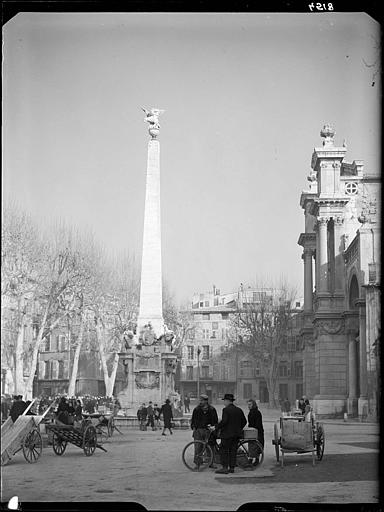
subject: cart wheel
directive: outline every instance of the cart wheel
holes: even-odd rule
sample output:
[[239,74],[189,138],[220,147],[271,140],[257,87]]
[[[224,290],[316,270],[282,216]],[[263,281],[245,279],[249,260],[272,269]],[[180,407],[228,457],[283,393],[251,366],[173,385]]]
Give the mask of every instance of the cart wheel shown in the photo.
[[54,434],[53,432],[52,446],[54,453],[59,456],[63,455],[65,451],[67,445],[67,441],[63,439],[60,435],[55,432]]
[[26,436],[23,441],[22,450],[23,448],[23,453],[25,460],[29,463],[35,463],[39,458],[42,452],[42,439],[40,433],[37,429],[32,429]]
[[316,452],[317,458],[320,462],[321,461],[323,457],[325,444],[325,435],[323,425],[319,423],[316,424],[317,429],[316,440],[315,442],[316,446]]
[[97,435],[95,427],[92,425],[88,425],[85,430],[83,436],[83,449],[86,456],[92,456],[95,451],[97,443]]
[[276,423],[274,426],[274,438],[273,443],[275,447],[275,451],[276,457],[277,462],[279,462],[279,442],[278,427]]
[[108,436],[111,437],[112,437],[115,429],[115,423],[114,416],[111,416],[108,421]]
[[236,461],[238,466],[243,468],[248,467],[255,467],[262,464],[264,457],[264,452],[263,448],[261,444],[258,440],[242,440],[239,444],[237,450]]

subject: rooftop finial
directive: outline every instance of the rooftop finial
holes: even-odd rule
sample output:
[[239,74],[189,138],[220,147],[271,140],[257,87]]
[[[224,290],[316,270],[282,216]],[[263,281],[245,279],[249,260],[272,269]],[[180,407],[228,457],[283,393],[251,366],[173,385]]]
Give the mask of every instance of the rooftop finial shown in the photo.
[[323,142],[323,146],[333,146],[334,144],[333,138],[336,132],[335,131],[333,127],[329,124],[325,124],[322,129],[320,133],[321,137],[326,138]]

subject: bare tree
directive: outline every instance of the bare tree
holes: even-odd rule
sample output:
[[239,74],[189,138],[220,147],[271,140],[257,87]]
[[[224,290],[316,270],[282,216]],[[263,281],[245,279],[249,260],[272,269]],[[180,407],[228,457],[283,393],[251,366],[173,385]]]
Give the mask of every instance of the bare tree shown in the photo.
[[126,257],[120,260],[108,258],[104,253],[100,257],[95,272],[96,281],[93,290],[93,297],[89,307],[93,313],[97,341],[105,383],[107,396],[112,396],[119,360],[118,352],[121,351],[124,333],[133,326],[136,320],[138,289],[138,273],[133,258]]
[[84,256],[79,245],[79,233],[61,222],[52,226],[46,234],[47,240],[44,253],[46,270],[39,283],[39,296],[38,329],[31,353],[31,362],[29,376],[26,383],[26,395],[31,398],[34,377],[36,370],[38,355],[43,339],[52,334],[54,330],[76,310],[77,301],[79,293],[84,287],[85,283],[89,278],[89,273],[84,261]]
[[267,288],[251,287],[258,290],[256,298],[249,300],[241,294],[237,303],[236,310],[232,317],[227,354],[237,353],[240,355],[245,354],[253,360],[255,367],[260,368],[260,374],[265,380],[269,394],[269,402],[272,407],[278,406],[278,393],[277,386],[279,362],[286,346],[286,341],[291,329],[292,305],[295,293],[284,284],[277,288]]
[[14,390],[16,394],[24,394],[25,390],[24,374],[25,364],[30,351],[31,339],[28,346],[25,334],[27,326],[31,326],[34,305],[39,292],[39,284],[44,271],[44,245],[36,225],[31,218],[14,204],[5,204],[3,210],[2,233],[2,257],[1,280],[2,304],[2,334],[4,334],[2,345],[2,353],[6,359],[13,373]]

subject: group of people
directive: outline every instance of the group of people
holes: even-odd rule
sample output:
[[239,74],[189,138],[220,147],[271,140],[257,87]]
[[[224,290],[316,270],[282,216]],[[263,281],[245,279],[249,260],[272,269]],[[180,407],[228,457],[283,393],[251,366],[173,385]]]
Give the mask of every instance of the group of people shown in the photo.
[[[264,431],[262,419],[262,415],[257,405],[255,400],[251,399],[247,402],[249,411],[247,420],[241,408],[234,405],[235,398],[233,394],[225,394],[223,400],[225,405],[222,412],[222,419],[219,421],[216,409],[208,402],[208,396],[203,394],[200,398],[198,406],[193,410],[191,422],[191,427],[193,431],[193,438],[196,440],[206,440],[208,436],[208,443],[214,447],[216,444],[216,438],[220,437],[221,441],[219,454],[222,468],[217,469],[214,460],[210,467],[216,469],[216,473],[223,474],[234,473],[236,464],[237,449],[239,440],[242,436],[243,430],[247,423],[249,427],[258,429],[258,440],[264,448]],[[199,447],[196,445],[195,458],[196,469],[198,469],[199,451]],[[254,464],[258,464],[258,456],[255,452],[254,460]]]
[[298,404],[298,408],[301,411],[302,415],[306,417],[311,414],[312,409],[310,403],[308,399],[305,396],[300,399],[299,400]]
[[140,430],[146,430],[149,425],[153,431],[161,427],[160,419],[163,421],[163,428],[162,435],[166,436],[165,430],[168,429],[171,435],[173,434],[172,430],[172,426],[173,414],[172,407],[169,399],[166,399],[164,403],[160,409],[157,403],[153,404],[150,400],[147,407],[144,402],[140,407],[137,412],[137,416],[139,421],[140,426]]
[[[27,412],[27,414],[34,415],[41,415],[49,408],[52,403],[56,401],[56,405],[52,409],[52,415],[61,422],[68,425],[72,425],[76,421],[81,420],[83,412],[90,414],[97,412],[97,408],[103,403],[116,415],[121,408],[120,402],[117,398],[109,397],[105,397],[106,400],[95,401],[92,397],[69,397],[65,395],[63,396],[47,397],[45,396],[37,397],[32,405]],[[9,416],[14,423],[20,415],[24,413],[31,403],[30,400],[24,401],[22,395],[14,395],[13,397],[1,395],[1,421],[5,422]]]

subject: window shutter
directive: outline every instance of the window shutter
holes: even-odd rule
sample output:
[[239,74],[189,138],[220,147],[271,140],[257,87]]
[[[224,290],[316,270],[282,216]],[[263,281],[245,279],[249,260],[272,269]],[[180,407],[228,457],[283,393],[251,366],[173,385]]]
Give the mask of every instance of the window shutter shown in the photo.
[[52,366],[51,367],[51,371],[52,379],[58,379],[58,368],[59,362],[56,360],[51,362]]
[[44,379],[45,369],[45,362],[40,360],[39,363],[39,379]]
[[68,360],[64,360],[64,370],[63,377],[64,379],[68,379],[69,377],[69,362]]

